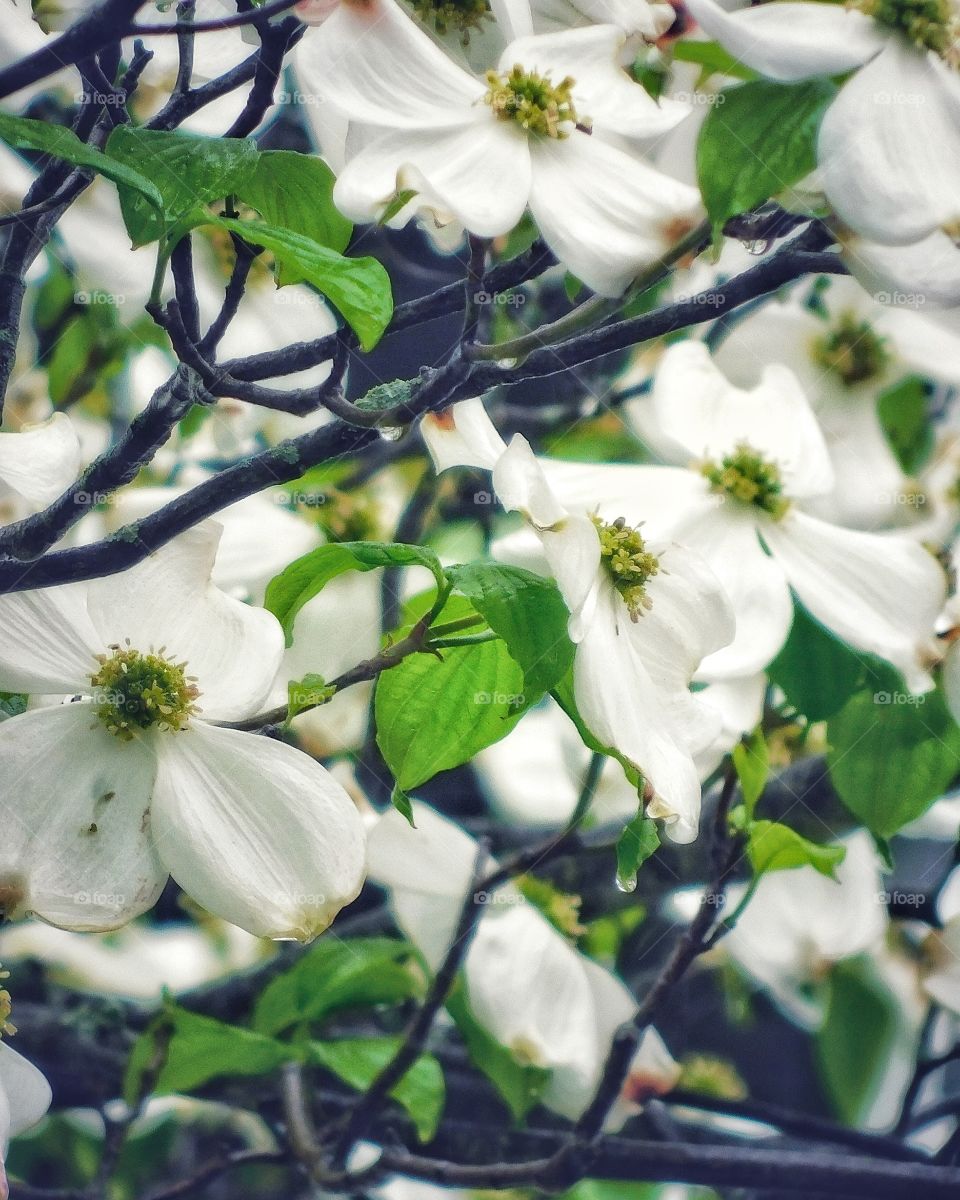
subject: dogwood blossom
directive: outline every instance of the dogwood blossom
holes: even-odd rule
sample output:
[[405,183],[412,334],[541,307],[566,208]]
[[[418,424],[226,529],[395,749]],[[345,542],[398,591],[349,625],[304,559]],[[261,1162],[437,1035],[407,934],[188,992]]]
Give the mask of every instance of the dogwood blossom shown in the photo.
[[[521,1062],[552,1070],[543,1098],[546,1107],[575,1120],[592,1098],[615,1031],[635,1013],[636,1002],[619,978],[577,951],[511,883],[492,893],[477,893],[474,902],[485,905],[462,968],[470,1009],[476,1020]],[[474,873],[478,846],[460,827],[418,801],[413,806],[415,829],[394,809],[384,815],[369,833],[369,864],[372,877],[390,889],[391,903],[399,925],[435,970],[445,956]],[[642,1100],[672,1089],[680,1073],[656,1031],[650,1028],[638,1048],[610,1128],[617,1128]]]
[[[619,295],[642,268],[661,257],[696,218],[701,204],[695,190],[658,172],[622,147],[630,140],[655,138],[685,118],[687,107],[673,101],[656,102],[620,69],[617,57],[625,35],[613,24],[517,38],[504,49],[497,66],[482,80],[461,69],[390,0],[377,0],[369,5],[341,4],[298,50],[297,75],[308,92],[365,130],[360,151],[348,155],[333,192],[336,205],[353,220],[402,223],[424,208],[481,237],[508,234],[529,207],[546,241],[565,265],[596,292]],[[400,212],[388,212],[400,199]]]
[[[716,367],[703,343],[689,341],[671,345],[662,359],[653,390],[654,413],[666,447],[672,444],[683,467],[615,465],[593,467],[549,461],[544,469],[559,498],[571,503],[600,494],[602,517],[615,509],[632,521],[648,516],[651,535],[674,538],[701,554],[721,580],[737,616],[735,639],[704,663],[698,677],[708,680],[750,675],[762,670],[783,646],[792,623],[792,591],[816,619],[856,649],[882,657],[900,670],[912,691],[928,690],[932,685],[928,667],[936,657],[931,634],[945,595],[945,575],[931,554],[911,538],[844,529],[804,512],[806,501],[830,492],[834,476],[823,436],[794,374],[779,364],[766,367],[756,388],[736,389]],[[602,484],[590,476],[594,472],[608,476]]]
[[700,782],[693,756],[711,744],[721,729],[721,715],[689,692],[688,685],[702,659],[728,642],[733,633],[730,608],[718,582],[698,557],[676,542],[646,540],[635,523],[641,519],[590,515],[590,500],[581,500],[579,511],[566,509],[558,500],[528,443],[518,434],[506,447],[477,399],[454,406],[452,418],[426,419],[421,428],[439,471],[455,462],[491,468],[495,492],[506,510],[520,512],[533,532],[570,612],[569,633],[575,643],[574,688],[579,711],[596,737],[635,763],[655,791],[647,812],[666,819],[669,836],[680,842],[696,838],[700,803]]
[[283,743],[217,726],[213,721],[236,721],[259,711],[279,667],[284,639],[273,615],[229,598],[209,582],[221,530],[212,522],[191,529],[129,571],[97,581],[4,596],[0,602],[5,638],[0,653],[0,685],[9,691],[75,697],[72,703],[44,705],[0,724],[0,765],[8,781],[3,810],[4,835],[0,847],[0,897],[6,915],[34,914],[55,925],[84,931],[118,927],[155,903],[169,873],[208,910],[262,936],[307,940],[323,930],[363,885],[363,824],[347,794],[316,761]]
[[824,115],[818,139],[818,164],[824,191],[840,218],[859,235],[880,245],[918,247],[937,234],[955,273],[960,267],[960,123],[956,120],[960,99],[960,13],[955,0],[864,0],[848,5],[795,2],[766,4],[729,13],[713,0],[688,0],[688,7],[703,29],[743,62],[771,78],[786,81],[854,71]]
[[[10,1138],[28,1129],[39,1121],[47,1111],[52,1099],[50,1087],[42,1073],[26,1059],[11,1048],[2,1038],[17,1032],[8,1019],[11,1013],[10,995],[5,988],[0,987],[0,1200],[7,1200],[9,1192],[4,1163]],[[0,971],[0,982],[9,973]]]

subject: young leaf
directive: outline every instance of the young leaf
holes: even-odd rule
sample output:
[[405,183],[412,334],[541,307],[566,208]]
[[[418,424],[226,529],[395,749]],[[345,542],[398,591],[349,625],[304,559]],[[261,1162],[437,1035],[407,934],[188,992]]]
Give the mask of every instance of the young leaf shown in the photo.
[[324,545],[294,561],[270,582],[266,590],[265,607],[277,617],[284,629],[287,639],[287,646],[291,644],[295,619],[301,608],[333,579],[349,570],[367,571],[381,567],[420,565],[429,569],[440,586],[446,585],[437,555],[428,548],[396,543],[343,542]]
[[131,164],[118,161],[94,147],[86,145],[68,128],[46,122],[0,113],[0,138],[14,149],[42,151],[80,167],[91,169],[128,189],[139,197],[146,210],[152,213],[154,220],[162,224],[164,207],[163,196],[153,182]]
[[319,674],[309,673],[298,681],[289,681],[288,686],[288,704],[287,721],[290,721],[302,711],[324,704],[335,694],[335,689],[331,688]]
[[960,765],[960,730],[950,715],[939,691],[915,696],[889,685],[882,690],[860,692],[829,720],[827,761],[832,782],[843,802],[873,834],[886,839],[925,812],[957,776]]
[[422,983],[409,964],[411,949],[407,943],[387,938],[367,938],[336,942],[322,941],[310,950],[289,970],[272,980],[259,997],[253,1016],[253,1028],[261,1034],[274,1036],[303,1021],[321,1023],[331,1015],[345,1009],[397,1003],[422,992]]
[[567,633],[568,611],[554,582],[520,568],[492,563],[476,563],[448,568],[447,575],[454,588],[466,596],[491,627],[504,641],[510,654],[523,668],[527,707],[535,702],[563,678],[573,664],[574,648]]
[[617,883],[621,890],[629,892],[636,888],[637,876],[640,867],[656,850],[660,844],[656,823],[642,811],[625,826],[617,842],[616,849],[617,871]]
[[758,79],[722,91],[705,119],[697,145],[697,174],[707,212],[718,238],[728,218],[752,210],[776,194],[787,190],[816,168],[816,140],[822,117],[838,90],[828,79],[818,78],[788,85]]
[[[933,427],[929,420],[930,401],[927,383],[917,376],[908,376],[881,394],[877,402],[877,409],[883,429],[905,473],[913,474],[920,470],[930,453],[934,440]],[[926,502],[922,492],[917,491],[916,496],[904,495],[904,501],[913,500],[918,507]]]
[[762,731],[758,730],[748,741],[739,743],[733,748],[732,755],[733,762],[739,781],[748,819],[752,819],[754,811],[766,785],[769,772],[769,751]]
[[[256,210],[267,224],[301,234],[337,252],[344,252],[349,242],[353,228],[351,223],[338,212],[331,199],[335,177],[330,168],[319,157],[290,151],[278,150],[261,152],[253,171],[236,191],[238,198]],[[286,265],[280,272],[280,284],[301,282],[305,277],[302,272]]]
[[817,844],[803,837],[793,829],[783,824],[767,820],[754,820],[749,827],[747,850],[755,875],[759,876],[765,873],[808,865],[829,878],[836,879],[835,869],[844,859],[846,851],[843,846]]
[[236,234],[247,241],[265,248],[273,254],[282,270],[286,269],[316,287],[341,314],[357,335],[363,349],[368,352],[377,344],[390,322],[393,312],[393,299],[389,276],[380,262],[372,257],[348,258],[307,236],[264,223],[216,217],[209,222]]
[[[258,152],[254,143],[245,139],[203,137],[182,132],[167,132],[122,125],[114,129],[106,143],[106,151],[110,158],[148,177],[162,196],[167,225],[171,225],[203,211],[205,205],[239,191],[258,163]],[[165,232],[165,221],[137,195],[121,186],[120,197],[123,218],[134,245],[142,245],[159,239]]]
[[407,793],[439,772],[460,765],[510,732],[520,718],[526,702],[523,672],[500,639],[443,651],[441,660],[429,654],[411,655],[378,678],[375,697],[377,742],[400,789]]
[[[316,1064],[330,1071],[356,1090],[365,1092],[396,1054],[401,1044],[401,1038],[382,1037],[375,1039],[355,1038],[309,1043],[307,1048],[310,1059]],[[424,1054],[417,1059],[390,1094],[408,1113],[422,1142],[430,1141],[436,1131],[445,1103],[445,1087],[443,1073],[439,1063],[432,1055]]]

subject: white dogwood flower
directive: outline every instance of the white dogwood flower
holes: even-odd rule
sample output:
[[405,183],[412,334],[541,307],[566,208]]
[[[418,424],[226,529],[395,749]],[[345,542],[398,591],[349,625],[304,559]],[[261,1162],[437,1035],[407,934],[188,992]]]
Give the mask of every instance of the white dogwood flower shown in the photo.
[[794,374],[779,364],[767,366],[754,389],[735,388],[716,367],[703,343],[687,341],[672,345],[663,356],[653,389],[654,415],[664,441],[686,466],[585,465],[548,461],[544,465],[551,486],[563,501],[572,503],[600,495],[600,516],[616,511],[632,521],[648,515],[651,535],[674,538],[702,555],[723,584],[737,616],[736,638],[704,663],[697,677],[709,680],[752,675],[763,669],[783,646],[792,624],[793,592],[815,618],[852,647],[892,662],[914,692],[930,689],[931,633],[945,597],[945,574],[930,553],[906,535],[875,534],[843,528],[805,513],[802,505],[831,491],[833,472],[823,435]]
[[363,130],[359,152],[348,154],[333,195],[338,207],[354,221],[405,220],[425,209],[484,238],[509,233],[528,207],[556,256],[593,290],[608,295],[620,294],[643,267],[660,258],[696,219],[701,205],[695,190],[662,174],[622,147],[631,139],[652,139],[674,126],[688,113],[685,106],[670,100],[657,103],[619,67],[618,56],[625,34],[613,24],[517,38],[504,49],[496,69],[480,79],[460,68],[391,0],[368,4],[339,4],[324,23],[301,42],[296,67],[303,88],[350,122]]
[[210,581],[221,529],[208,522],[189,531],[126,572],[92,582],[6,595],[1,600],[0,686],[9,691],[74,697],[75,702],[35,708],[0,724],[0,766],[6,779],[0,852],[0,903],[7,915],[33,914],[52,924],[83,931],[116,928],[153,905],[169,874],[204,907],[257,935],[308,940],[327,927],[340,908],[358,895],[365,871],[363,822],[345,791],[310,757],[278,741],[212,724],[243,719],[259,711],[280,665],[284,638],[273,615],[225,596]]
[[739,59],[772,79],[788,81],[853,72],[825,114],[818,138],[818,163],[824,190],[834,209],[849,227],[870,241],[893,246],[915,246],[938,232],[953,240],[953,255],[960,260],[956,244],[960,234],[960,14],[956,0],[861,0],[847,5],[806,2],[771,3],[727,13],[715,0],[689,0],[688,7],[702,28]]
[[[732,614],[720,584],[698,556],[668,539],[649,540],[641,533],[636,514],[628,524],[622,516],[596,515],[587,499],[568,509],[557,499],[527,441],[519,434],[505,447],[478,399],[455,405],[451,416],[424,420],[422,428],[438,470],[457,462],[491,468],[494,489],[505,510],[519,512],[530,527],[570,612],[569,633],[575,643],[574,686],[578,709],[595,737],[633,762],[656,792],[647,812],[666,821],[669,835],[679,842],[696,838],[700,805],[700,780],[693,756],[710,746],[722,728],[722,715],[689,692],[688,686],[702,659],[727,643],[733,634]],[[525,555],[523,565],[537,566]]]
[[[547,1108],[575,1120],[593,1097],[615,1031],[633,1016],[637,1003],[623,983],[609,971],[577,951],[511,883],[492,893],[477,893],[474,902],[485,905],[463,966],[468,1001],[473,1017],[520,1062],[553,1071],[542,1099]],[[382,816],[369,835],[370,876],[390,890],[392,907],[400,928],[421,951],[433,971],[443,962],[474,874],[478,846],[461,828],[423,803],[413,803],[415,829],[394,809]],[[611,1128],[617,1128],[642,1100],[675,1087],[680,1072],[655,1029],[649,1029],[634,1058]]]

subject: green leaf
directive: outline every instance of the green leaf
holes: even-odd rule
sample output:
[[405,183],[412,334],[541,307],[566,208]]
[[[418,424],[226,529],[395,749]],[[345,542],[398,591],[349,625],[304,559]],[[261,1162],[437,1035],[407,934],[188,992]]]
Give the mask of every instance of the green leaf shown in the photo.
[[155,220],[162,222],[164,205],[162,194],[152,181],[132,164],[117,161],[111,156],[80,141],[71,129],[43,121],[17,117],[0,112],[0,138],[14,149],[42,151],[80,167],[89,168],[136,194]]
[[266,590],[265,607],[277,617],[284,629],[289,647],[296,616],[302,607],[315,596],[333,579],[350,570],[369,571],[380,567],[420,565],[430,569],[439,586],[445,586],[445,579],[436,554],[428,548],[397,543],[343,542],[324,545],[294,561],[270,582]]
[[346,1009],[396,1003],[420,994],[423,985],[410,965],[411,949],[406,942],[385,938],[369,938],[340,941],[322,941],[310,950],[289,970],[272,980],[259,997],[254,1011],[253,1026],[257,1033],[274,1036],[302,1021],[321,1023],[334,1013]]
[[124,1087],[128,1099],[138,1094],[143,1071],[154,1055],[158,1037],[169,1037],[165,1061],[154,1089],[155,1094],[191,1091],[211,1080],[223,1076],[254,1076],[270,1073],[283,1063],[297,1057],[296,1050],[261,1034],[187,1011],[169,1003],[160,1022],[142,1035],[132,1051]]
[[461,981],[447,1003],[447,1008],[464,1040],[472,1063],[486,1075],[506,1104],[516,1122],[522,1122],[529,1111],[539,1103],[550,1081],[552,1072],[548,1069],[518,1062],[511,1052],[488,1033],[477,1021],[471,1012],[465,984]]
[[555,583],[521,568],[489,563],[476,563],[448,568],[447,576],[454,588],[469,598],[474,607],[504,641],[511,656],[523,668],[526,706],[533,704],[564,677],[573,664],[574,647],[567,633],[568,611]]
[[792,84],[780,84],[758,79],[721,91],[702,126],[697,147],[697,173],[707,212],[718,239],[728,218],[754,209],[771,197],[791,187],[816,168],[816,141],[820,123],[838,88],[831,81],[820,78]]
[[890,992],[880,980],[867,959],[859,958],[839,962],[830,973],[829,996],[826,1019],[816,1038],[816,1055],[821,1076],[839,1115],[852,1126],[858,1124],[874,1099],[886,1073],[889,1054],[895,1038],[899,1020],[897,1006]]
[[[659,1184],[587,1179],[579,1182],[571,1189],[558,1196],[555,1200],[663,1200],[668,1190]],[[713,1193],[701,1195],[690,1190],[690,1200],[707,1200],[712,1200]]]
[[[334,206],[332,196],[335,175],[321,158],[292,151],[279,150],[262,152],[253,171],[236,190],[238,198],[258,211],[266,224],[304,235],[319,244],[343,253],[349,242],[354,227]],[[301,270],[288,263],[281,266],[278,279],[281,285],[302,282],[306,277]]]
[[618,839],[616,847],[617,871],[617,883],[621,890],[629,892],[635,890],[639,868],[656,850],[660,844],[656,823],[642,811],[626,825]]
[[960,732],[938,691],[915,696],[888,683],[882,690],[860,692],[829,720],[827,761],[832,782],[843,802],[871,832],[882,838],[888,838],[909,822],[919,817],[943,794],[960,770]]
[[698,87],[713,74],[718,74],[746,80],[757,78],[756,73],[727,51],[717,42],[679,41],[674,44],[672,53],[675,61],[697,63],[703,68],[698,81]]
[[854,651],[845,643],[837,638],[814,618],[795,599],[793,624],[787,642],[767,670],[769,680],[783,691],[789,703],[811,721],[821,721],[836,713],[855,694],[866,687],[879,687],[888,674],[889,668],[878,659]]
[[321,705],[329,701],[335,693],[335,689],[328,685],[320,674],[308,673],[304,678],[298,681],[289,681],[288,686],[288,703],[287,722],[292,721],[294,717],[304,710]]
[[[929,420],[929,399],[927,384],[919,376],[909,376],[883,392],[878,399],[878,412],[884,432],[906,474],[911,475],[920,470],[929,456],[934,440],[933,428]],[[919,489],[915,495],[904,494],[904,502],[922,506],[926,501]]]
[[393,312],[393,298],[389,276],[380,262],[372,257],[348,258],[304,235],[263,223],[221,217],[208,222],[229,230],[247,241],[265,248],[273,254],[281,269],[293,273],[316,287],[341,314],[357,335],[364,350],[369,351],[377,344],[390,322]]
[[0,691],[0,720],[15,716],[22,715],[27,709],[28,698],[27,694]]
[[203,212],[205,205],[238,191],[256,168],[259,155],[254,142],[245,139],[204,137],[182,132],[168,132],[123,125],[114,129],[106,144],[107,154],[115,161],[137,170],[151,181],[162,197],[165,218],[125,187],[120,188],[121,209],[127,230],[136,247],[162,238],[168,226]]
[[757,804],[765,788],[769,773],[769,752],[762,730],[757,730],[750,739],[735,746],[732,752],[732,759],[739,781],[748,820],[752,819]]
[[[390,1037],[373,1039],[355,1038],[309,1043],[307,1048],[310,1059],[316,1064],[330,1071],[358,1091],[366,1091],[399,1050],[403,1039]],[[432,1055],[423,1054],[417,1059],[390,1094],[408,1113],[422,1142],[429,1141],[436,1132],[445,1102],[445,1087],[443,1073],[439,1063]]]
[[416,828],[411,798],[400,787],[395,785],[391,793],[391,804],[405,819],[412,828]]
[[[430,654],[414,654],[379,676],[374,697],[378,744],[399,788],[407,793],[439,772],[459,765],[508,734],[520,718],[526,702],[523,671],[509,653],[503,640],[492,641],[444,650],[440,659]],[[442,616],[453,619],[471,609],[465,600],[462,607],[449,603]]]
[[747,850],[755,875],[759,876],[766,873],[808,865],[829,878],[836,879],[836,868],[844,859],[846,852],[844,847],[837,845],[823,845],[809,841],[787,825],[767,820],[757,820],[750,823]]

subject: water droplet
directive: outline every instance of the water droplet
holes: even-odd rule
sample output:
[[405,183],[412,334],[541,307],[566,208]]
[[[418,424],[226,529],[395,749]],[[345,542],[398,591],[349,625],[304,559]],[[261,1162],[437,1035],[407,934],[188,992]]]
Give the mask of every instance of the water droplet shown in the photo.
[[395,442],[400,439],[404,431],[403,427],[385,426],[380,426],[378,429],[379,436],[386,441],[391,442]]
[[617,874],[615,881],[617,889],[623,893],[629,894],[635,892],[637,884],[636,876],[632,879],[625,879]]
[[769,247],[769,241],[765,239],[756,239],[742,242],[744,248],[751,256],[761,256],[766,253]]

